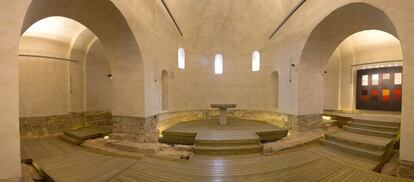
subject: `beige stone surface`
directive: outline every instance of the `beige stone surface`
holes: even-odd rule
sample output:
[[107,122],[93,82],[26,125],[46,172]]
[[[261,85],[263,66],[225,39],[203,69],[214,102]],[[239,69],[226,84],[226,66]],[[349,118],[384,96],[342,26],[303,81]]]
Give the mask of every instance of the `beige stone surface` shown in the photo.
[[132,142],[128,140],[122,139],[111,140],[103,139],[91,139],[86,141],[81,145],[91,149],[95,149],[103,151],[126,156],[141,157],[146,156],[172,160],[189,159],[192,155],[192,146],[171,146],[166,144],[156,143],[146,143]]
[[324,137],[324,133],[323,131],[319,129],[314,129],[316,130],[312,130],[305,132],[292,132],[286,137],[279,140],[275,142],[271,142],[263,144],[263,150],[265,154],[277,153],[278,152],[285,150],[303,146],[309,144],[313,142],[317,142]]

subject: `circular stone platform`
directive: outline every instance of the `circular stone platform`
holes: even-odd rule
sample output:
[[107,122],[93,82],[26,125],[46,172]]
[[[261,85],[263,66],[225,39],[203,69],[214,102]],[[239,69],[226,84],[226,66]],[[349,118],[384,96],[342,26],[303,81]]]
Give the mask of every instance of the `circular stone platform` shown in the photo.
[[228,119],[228,125],[219,125],[217,119],[212,119],[210,120],[201,120],[193,121],[178,123],[167,129],[162,132],[162,138],[160,138],[160,142],[172,144],[183,144],[192,145],[195,143],[195,139],[198,133],[203,132],[203,133],[207,132],[226,131],[230,132],[235,131],[247,131],[252,132],[259,136],[261,142],[275,141],[284,137],[287,136],[288,130],[279,128],[273,125],[258,121]]

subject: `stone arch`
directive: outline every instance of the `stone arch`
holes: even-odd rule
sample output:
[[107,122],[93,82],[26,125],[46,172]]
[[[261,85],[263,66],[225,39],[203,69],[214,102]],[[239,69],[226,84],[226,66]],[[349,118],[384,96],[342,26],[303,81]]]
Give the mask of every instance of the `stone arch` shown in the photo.
[[393,23],[383,11],[375,7],[365,3],[352,3],[343,6],[335,10],[326,17],[316,26],[308,37],[301,56],[299,65],[298,108],[298,114],[302,115],[307,114],[318,114],[322,113],[323,107],[323,73],[329,59],[336,48],[341,42],[351,35],[357,32],[374,29],[383,31],[391,34],[398,38],[399,38],[395,27]]
[[102,43],[107,53],[108,59],[113,63],[113,73],[114,77],[113,82],[113,111],[114,115],[125,116],[139,116],[141,117],[145,115],[144,86],[144,76],[143,61],[137,41],[125,18],[117,7],[109,0],[65,0],[61,1],[49,0],[43,0],[41,1],[32,1],[29,6],[22,25],[21,33],[25,32],[32,24],[42,19],[53,16],[60,16],[68,18],[78,22],[86,27],[97,36]]
[[162,70],[161,77],[162,96],[162,110],[164,111],[168,111],[169,109],[169,74],[167,70]]

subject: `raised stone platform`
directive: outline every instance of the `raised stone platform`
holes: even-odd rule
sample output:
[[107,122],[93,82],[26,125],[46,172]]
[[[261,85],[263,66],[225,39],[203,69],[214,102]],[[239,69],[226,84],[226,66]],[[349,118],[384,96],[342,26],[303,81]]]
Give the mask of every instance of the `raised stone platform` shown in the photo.
[[257,135],[261,142],[275,141],[284,137],[287,136],[288,130],[279,128],[273,125],[268,124],[263,122],[247,120],[241,120],[229,119],[227,125],[218,125],[216,119],[212,119],[210,120],[201,120],[179,123],[167,129],[162,132],[162,138],[160,138],[160,142],[172,144],[184,144],[191,145],[195,144],[197,134],[201,132],[216,131],[216,132],[221,131],[229,133],[240,131],[244,131],[251,132]]
[[260,138],[254,133],[250,131],[245,131],[232,131],[231,132],[225,131],[205,131],[199,132],[195,140],[195,146],[193,150],[195,154],[222,155],[231,154],[238,154],[257,153],[261,152],[263,147],[260,142]]
[[64,140],[74,144],[79,144],[83,142],[85,140],[94,138],[101,137],[109,135],[112,131],[110,128],[101,126],[97,126],[95,127],[91,127],[83,128],[66,132],[62,133],[64,134],[59,136],[59,137]]

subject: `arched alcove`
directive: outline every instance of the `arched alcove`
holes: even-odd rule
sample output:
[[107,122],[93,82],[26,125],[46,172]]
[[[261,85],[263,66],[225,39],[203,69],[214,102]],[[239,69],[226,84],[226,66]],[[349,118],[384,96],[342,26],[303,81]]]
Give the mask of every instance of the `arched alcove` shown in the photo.
[[[368,109],[360,110],[356,107],[358,99],[358,87],[357,83],[360,78],[357,77],[357,72],[361,72],[361,70],[377,69],[372,71],[376,72],[391,71],[396,67],[402,66],[402,50],[400,42],[397,38],[390,34],[379,30],[365,30],[353,34],[340,43],[333,53],[325,67],[323,96],[324,102],[324,110],[339,110],[352,112],[356,111],[361,112],[379,112],[379,106],[377,109]],[[379,98],[378,102],[386,105],[393,101],[382,102]],[[388,85],[386,89],[393,87],[392,85]],[[387,78],[388,80],[393,77],[392,76]],[[381,76],[380,80],[383,80]]]
[[[86,27],[97,36],[97,38],[101,41],[110,62],[113,62],[112,70],[113,78],[113,113],[119,116],[134,116],[143,117],[145,114],[144,68],[142,57],[136,40],[125,18],[118,8],[110,0],[94,1],[77,1],[67,0],[61,1],[45,0],[43,1],[32,1],[29,7],[22,26],[22,33],[26,31],[33,24],[38,21],[51,16],[59,16],[68,18],[78,22]],[[104,13],[90,13],[92,12],[106,12]]]
[[299,65],[298,110],[298,114],[311,114],[322,113],[323,107],[323,81],[325,68],[331,56],[340,43],[352,34],[365,30],[375,29],[383,31],[391,34],[398,38],[397,32],[392,22],[384,12],[377,8],[365,3],[352,3],[339,8],[332,12],[315,27],[309,36],[307,40],[301,56]]
[[279,106],[279,73],[277,71],[273,71],[271,75],[271,80],[272,84],[271,82],[272,88],[273,102],[272,102],[273,107],[278,108]]
[[162,73],[162,77],[161,81],[162,87],[162,110],[164,111],[168,111],[169,109],[169,75],[167,70],[163,70]]

